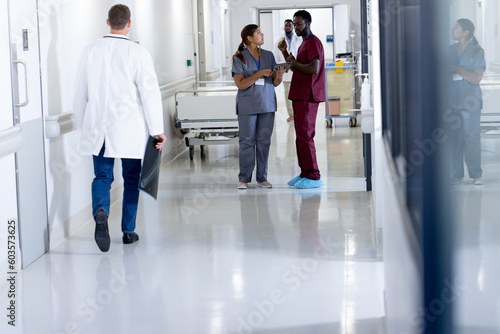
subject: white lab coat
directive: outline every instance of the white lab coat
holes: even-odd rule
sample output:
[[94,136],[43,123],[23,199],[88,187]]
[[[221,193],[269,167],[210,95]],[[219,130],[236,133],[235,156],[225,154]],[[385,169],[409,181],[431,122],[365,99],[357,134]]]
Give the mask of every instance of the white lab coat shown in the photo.
[[89,45],[83,50],[76,78],[74,97],[74,113],[77,126],[82,131],[79,149],[81,153],[86,154],[98,155],[105,141],[105,157],[131,158],[142,159],[148,136],[163,133],[163,112],[161,96],[153,62],[149,53],[146,49],[136,43],[131,41],[125,35],[109,34]]
[[[292,37],[291,46],[290,46],[287,41],[287,49],[288,53],[292,53],[295,58],[297,55],[299,46],[302,44],[302,38],[296,35],[294,31],[292,31]],[[281,51],[278,49],[278,45],[282,40],[285,36],[285,32],[283,34],[279,40],[275,43],[274,51],[275,59],[277,63],[281,63],[286,62]],[[287,82],[291,82],[291,80],[293,72],[291,70],[289,71],[283,75],[283,77],[282,81]]]

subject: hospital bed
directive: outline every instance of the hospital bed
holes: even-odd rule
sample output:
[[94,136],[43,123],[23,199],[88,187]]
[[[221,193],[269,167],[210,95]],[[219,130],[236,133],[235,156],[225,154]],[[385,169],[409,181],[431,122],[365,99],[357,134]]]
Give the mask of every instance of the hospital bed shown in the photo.
[[203,82],[207,84],[210,83],[220,84],[233,83],[233,86],[213,87],[205,87],[197,89],[180,91],[175,94],[175,101],[176,109],[175,113],[176,125],[185,135],[185,140],[186,144],[189,148],[189,158],[193,160],[195,144],[200,146],[203,155],[204,145],[234,144],[238,143],[239,132],[236,111],[236,97],[237,89],[232,81],[228,82],[215,81],[213,82]]
[[491,135],[495,134],[496,135],[500,134],[500,114],[499,110],[500,100],[500,75],[489,75],[484,77],[480,84],[482,92],[483,98],[483,108],[481,112],[481,118],[480,123],[482,126],[482,131],[485,131],[485,134]]

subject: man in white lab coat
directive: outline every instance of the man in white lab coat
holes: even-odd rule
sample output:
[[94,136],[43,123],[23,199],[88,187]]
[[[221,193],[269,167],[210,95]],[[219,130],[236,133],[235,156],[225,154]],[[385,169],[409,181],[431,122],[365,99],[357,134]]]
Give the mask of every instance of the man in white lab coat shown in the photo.
[[110,27],[110,33],[87,46],[83,51],[77,73],[74,97],[74,113],[78,126],[81,130],[80,153],[93,155],[95,177],[92,183],[92,204],[95,223],[95,241],[102,252],[109,251],[110,239],[107,222],[110,208],[110,190],[113,179],[114,158],[121,158],[124,183],[122,218],[123,243],[130,244],[140,239],[135,232],[136,218],[139,194],[139,181],[142,161],[148,136],[152,134],[158,141],[156,147],[160,151],[166,139],[163,128],[163,111],[160,91],[152,59],[147,50],[129,39],[127,35],[131,24],[129,7],[122,5],[115,5],[109,10],[107,23]]
[[[287,50],[289,54],[297,55],[298,49],[302,43],[302,39],[294,33],[293,22],[290,18],[284,21],[284,33],[282,37],[276,44],[274,50],[275,59],[277,63],[282,63],[286,61],[278,47],[278,44],[284,39],[287,43]],[[285,92],[285,98],[287,110],[289,116],[287,120],[289,122],[293,121],[293,114],[292,101],[288,99],[288,98],[293,71],[289,71],[283,75],[283,80],[282,80]]]

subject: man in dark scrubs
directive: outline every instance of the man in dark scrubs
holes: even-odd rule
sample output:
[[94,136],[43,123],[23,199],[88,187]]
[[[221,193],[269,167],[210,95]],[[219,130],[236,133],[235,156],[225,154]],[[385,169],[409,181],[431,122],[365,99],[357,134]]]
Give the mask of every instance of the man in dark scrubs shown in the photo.
[[317,163],[314,140],[316,119],[319,103],[326,100],[325,86],[324,53],[321,41],[311,32],[310,27],[312,19],[310,13],[304,10],[295,12],[293,19],[295,33],[304,39],[295,58],[294,54],[288,54],[285,43],[280,43],[279,48],[287,61],[292,63],[291,68],[294,72],[291,83],[288,99],[292,100],[294,113],[294,123],[296,135],[296,144],[298,163],[301,170],[300,174],[287,183],[298,188],[315,188],[324,186]]

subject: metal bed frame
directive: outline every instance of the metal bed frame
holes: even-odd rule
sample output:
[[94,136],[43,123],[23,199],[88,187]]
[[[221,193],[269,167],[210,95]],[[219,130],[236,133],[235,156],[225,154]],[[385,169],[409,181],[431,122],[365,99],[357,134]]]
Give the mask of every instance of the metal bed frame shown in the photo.
[[[183,90],[175,93],[175,106],[176,128],[179,128],[185,135],[186,146],[189,147],[189,154],[190,160],[193,160],[194,154],[194,146],[199,144],[203,155],[204,145],[234,144],[238,143],[239,135],[238,122],[236,112],[236,99],[237,87],[216,87],[212,89],[204,87],[203,89]],[[234,86],[234,81],[207,81],[199,84],[223,84],[232,83]]]

